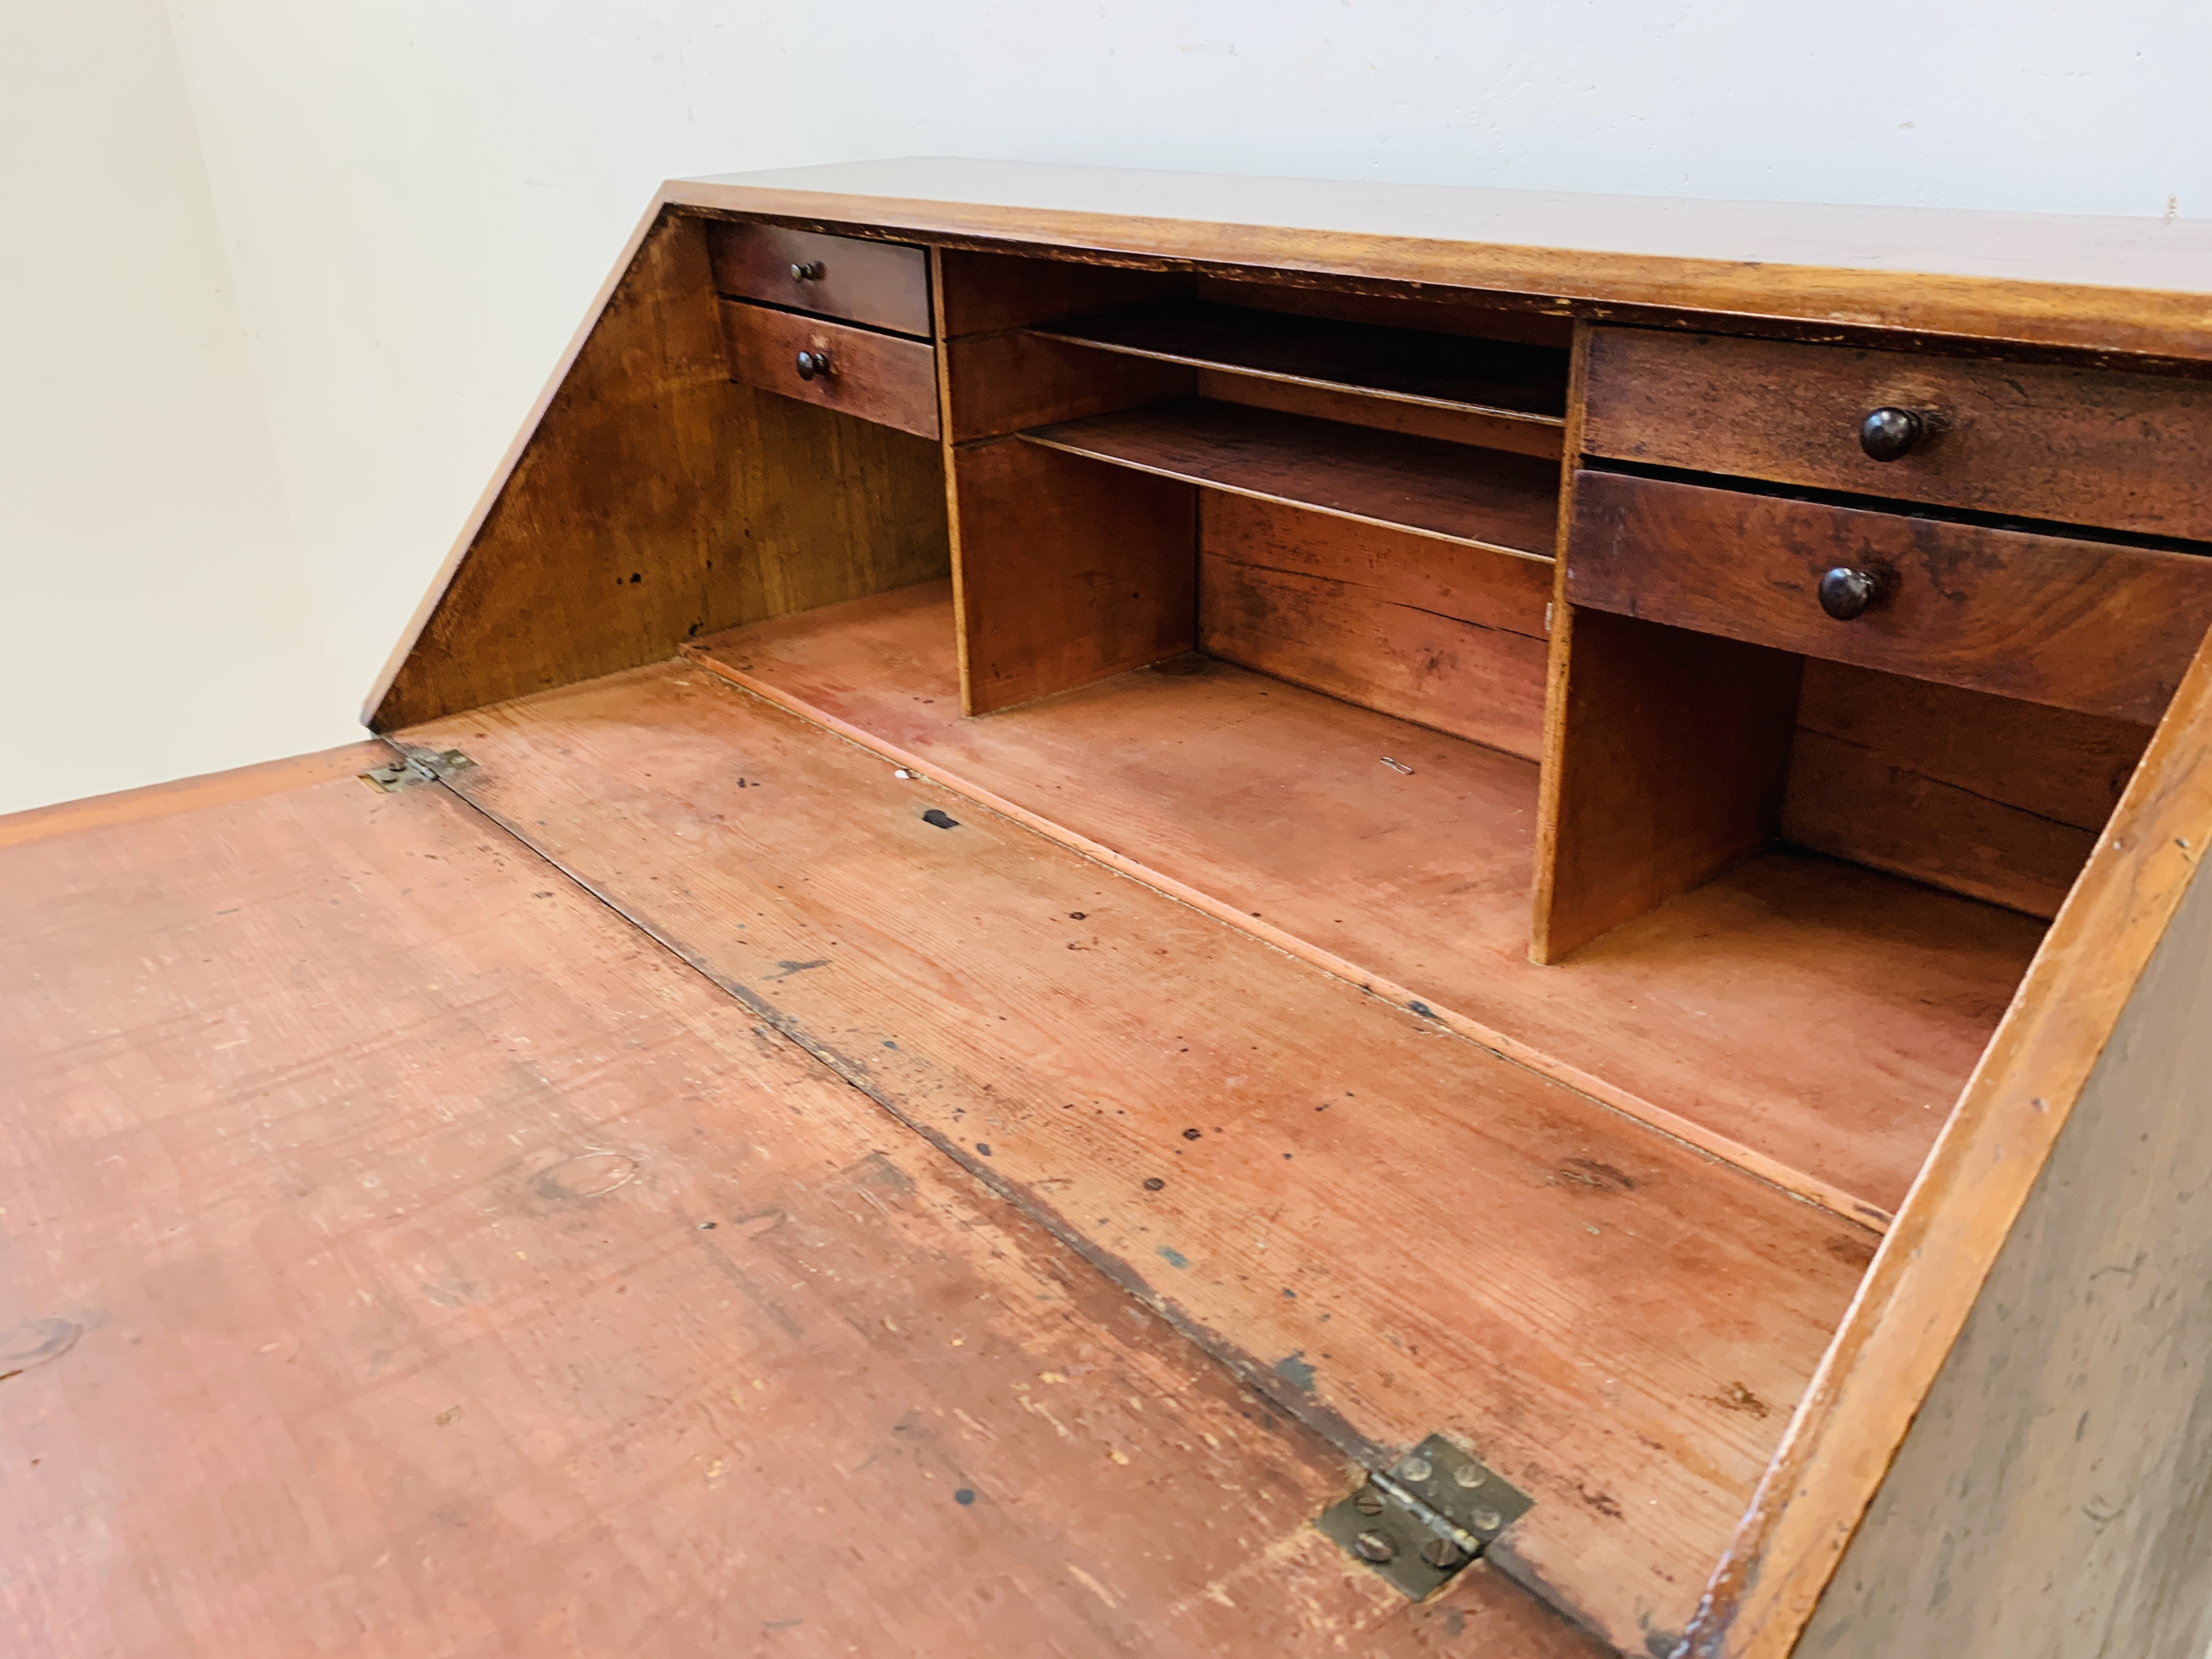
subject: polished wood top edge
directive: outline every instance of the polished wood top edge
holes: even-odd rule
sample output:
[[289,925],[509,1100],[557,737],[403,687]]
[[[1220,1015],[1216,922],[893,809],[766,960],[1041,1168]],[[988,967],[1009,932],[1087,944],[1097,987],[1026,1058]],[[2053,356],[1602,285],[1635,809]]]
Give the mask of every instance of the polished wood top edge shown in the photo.
[[119,824],[140,823],[208,807],[253,799],[354,775],[392,763],[391,750],[381,742],[368,740],[324,750],[73,800],[0,816],[0,848],[12,848],[52,837]]
[[[1121,215],[1078,209],[1001,205],[746,183],[738,177],[670,181],[660,199],[673,204],[841,231],[889,231],[945,245],[1004,252],[1062,251],[1081,257],[1346,278],[1495,295],[1601,319],[1609,307],[1672,312],[1703,319],[1815,325],[2212,362],[2212,292],[2145,286],[1852,261],[1848,247],[1835,246],[1835,261],[1708,256]],[[2188,233],[2205,244],[2202,266],[2212,272],[2212,225],[2191,220]],[[2044,222],[2057,234],[2071,226],[2133,222],[2055,218]],[[1960,216],[2002,223],[2027,216]],[[1809,257],[1819,245],[1808,236],[1798,250]],[[1598,204],[1636,198],[1587,198]]]
[[2212,832],[2212,637],[2199,650],[2144,756],[1895,1219],[1715,1575],[1684,1650],[1686,1659],[1785,1659],[1794,1648],[1948,1354],[2192,878]]

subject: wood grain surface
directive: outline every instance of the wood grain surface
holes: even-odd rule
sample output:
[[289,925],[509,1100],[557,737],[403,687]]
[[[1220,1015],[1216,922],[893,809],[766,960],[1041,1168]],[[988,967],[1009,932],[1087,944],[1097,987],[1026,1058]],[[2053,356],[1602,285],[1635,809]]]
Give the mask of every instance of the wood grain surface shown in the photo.
[[1688,1650],[1698,1659],[1781,1659],[1792,1651],[1962,1329],[2072,1114],[2111,1045],[2148,966],[2172,925],[2212,832],[2212,653],[2201,651],[1998,1030],[1952,1115],[1823,1365],[1703,1603]]
[[[732,376],[738,384],[831,410],[926,439],[940,436],[937,349],[921,341],[726,299],[720,303],[721,327]],[[801,351],[828,357],[830,368],[805,379],[795,366]]]
[[647,669],[416,731],[410,741],[465,750],[479,764],[454,780],[480,805],[867,1091],[1042,1216],[1282,1404],[1364,1455],[1438,1431],[1458,1435],[1535,1499],[1500,1561],[1632,1650],[1680,1631],[1701,1564],[1717,1553],[1863,1267],[1866,1234],[978,807],[696,668]]
[[[1196,493],[1189,485],[1164,477],[1133,475],[1012,439],[948,449],[960,608],[960,659],[965,670],[947,708],[977,714],[1017,706],[1189,650],[1195,632]],[[947,646],[954,636],[950,616],[943,619]]]
[[[1575,473],[1566,591],[1577,604],[1756,643],[2147,726],[2157,721],[2212,620],[2212,556],[1970,525],[1585,469]],[[1881,597],[1855,620],[1838,621],[1823,611],[1816,594],[1823,573],[1839,566],[1875,573]]]
[[1118,465],[1457,543],[1549,561],[1554,536],[1557,469],[1533,458],[1242,406],[1195,400],[1153,405],[1024,432],[1024,440]]
[[[1823,1203],[1881,1224],[1904,1196],[1947,1110],[1998,1021],[2042,932],[2028,918],[1826,860],[1784,853],[1762,857],[1621,928],[1555,969],[1532,966],[1526,951],[1538,777],[1534,764],[1219,663],[1193,675],[1137,672],[990,720],[957,720],[945,590],[928,585],[703,641],[698,659],[1114,865],[1401,1005],[1418,1001],[1454,1028]],[[1387,755],[1416,769],[1404,778],[1380,764]]]
[[905,433],[732,384],[720,336],[702,220],[674,214],[641,226],[477,507],[370,697],[363,719],[377,730],[666,656],[694,635],[942,574],[950,564],[942,465],[936,445]]
[[708,209],[1013,252],[1045,246],[1129,264],[1172,262],[1225,276],[1266,272],[1391,286],[1407,295],[1527,304],[1599,317],[1661,308],[1821,331],[1840,325],[2212,361],[2212,222],[1753,203],[1204,174],[924,156],[670,181],[661,198]]
[[290,1659],[307,1652],[380,1656],[940,1654],[1102,1659],[1339,1652],[1595,1659],[1597,1648],[1483,1567],[1416,1609],[1305,1524],[1352,1479],[1340,1454],[1235,1383],[1178,1334],[742,1006],[436,786],[383,796],[346,777],[253,796],[216,793],[160,820],[114,817],[0,853],[0,1069],[14,1112],[0,1168],[0,1387],[7,1410],[0,1527],[0,1648],[46,1659]]
[[715,222],[707,228],[714,286],[723,294],[927,338],[933,331],[928,250],[919,246],[816,234],[768,224]]
[[1917,1649],[1974,1659],[2202,1659],[2212,1637],[2212,1236],[2200,1200],[2212,1177],[2212,1144],[2203,1131],[2207,1078],[2212,1078],[2212,884],[2198,871],[2191,880],[1997,1256],[1984,1285],[1795,1653],[1802,1659]]
[[1211,655],[1358,704],[1533,759],[1541,751],[1547,648],[1545,613],[1553,582],[1547,566],[1235,495],[1212,492],[1200,499],[1198,643]]
[[1558,964],[1596,939],[1761,852],[1778,841],[1802,659],[1783,651],[1584,607],[1565,606],[1572,646],[1562,695],[1554,699],[1539,839],[1552,861],[1536,878],[1528,953],[1534,963]]
[[[2212,380],[2130,374],[2074,365],[2002,362],[1657,331],[1601,328],[1593,331],[1583,447],[1586,453],[1662,465],[2166,537],[2212,539],[2212,501],[2200,482],[2212,468]],[[1877,463],[1859,447],[1858,426],[1869,411],[1889,405],[1911,410],[1929,423],[1929,434],[1901,459]]]

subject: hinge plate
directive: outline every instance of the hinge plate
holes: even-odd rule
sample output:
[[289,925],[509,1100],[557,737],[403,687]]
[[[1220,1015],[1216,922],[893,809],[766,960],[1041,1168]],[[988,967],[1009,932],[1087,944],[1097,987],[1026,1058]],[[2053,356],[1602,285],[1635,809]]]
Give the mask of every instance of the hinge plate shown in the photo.
[[1432,1435],[1384,1471],[1371,1473],[1364,1485],[1316,1516],[1316,1528],[1414,1600],[1425,1598],[1449,1580],[1532,1505],[1533,1500],[1441,1435]]
[[409,749],[392,765],[368,769],[359,775],[362,781],[382,791],[392,793],[422,783],[441,781],[453,773],[474,768],[477,763],[458,750],[443,751]]

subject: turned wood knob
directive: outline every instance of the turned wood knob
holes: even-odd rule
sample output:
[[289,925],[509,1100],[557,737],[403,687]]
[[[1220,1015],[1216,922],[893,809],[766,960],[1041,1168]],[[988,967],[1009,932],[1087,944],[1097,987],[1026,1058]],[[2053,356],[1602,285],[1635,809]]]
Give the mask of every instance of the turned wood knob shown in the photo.
[[819,280],[822,275],[822,268],[818,262],[793,263],[790,267],[790,275],[794,281],[804,282]]
[[1877,462],[1892,462],[1902,458],[1918,444],[1925,434],[1926,423],[1922,416],[1912,410],[1885,405],[1866,414],[1859,428],[1859,443],[1865,454]]
[[797,354],[796,362],[797,373],[802,380],[810,381],[819,376],[826,378],[831,374],[831,361],[830,353],[825,350],[801,350]]
[[1880,579],[1875,573],[1839,566],[1825,572],[1819,583],[1818,596],[1821,607],[1829,617],[1843,622],[1858,618],[1880,596]]

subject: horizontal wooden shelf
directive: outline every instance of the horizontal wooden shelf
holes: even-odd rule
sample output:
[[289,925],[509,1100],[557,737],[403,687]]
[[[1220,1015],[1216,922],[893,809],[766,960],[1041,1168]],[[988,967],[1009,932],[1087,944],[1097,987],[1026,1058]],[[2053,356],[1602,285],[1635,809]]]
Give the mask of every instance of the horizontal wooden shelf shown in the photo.
[[2029,917],[1851,865],[1788,850],[1768,853],[1620,928],[1562,967],[1535,967],[1526,957],[1537,789],[1537,763],[1220,662],[1200,658],[1129,673],[981,720],[960,717],[950,587],[921,585],[709,636],[686,650],[694,661],[1376,994],[1409,1006],[1584,1093],[1853,1218],[1879,1224],[1899,1202],[2043,933]]
[[1274,380],[1561,427],[1565,418],[1568,355],[1564,349],[1198,302],[1185,302],[1106,315],[1031,331],[1051,337],[1112,351]]
[[1536,458],[1229,404],[1190,398],[1033,428],[1020,434],[1024,440],[1110,464],[1524,558],[1550,560],[1556,531],[1559,476],[1556,465]]

